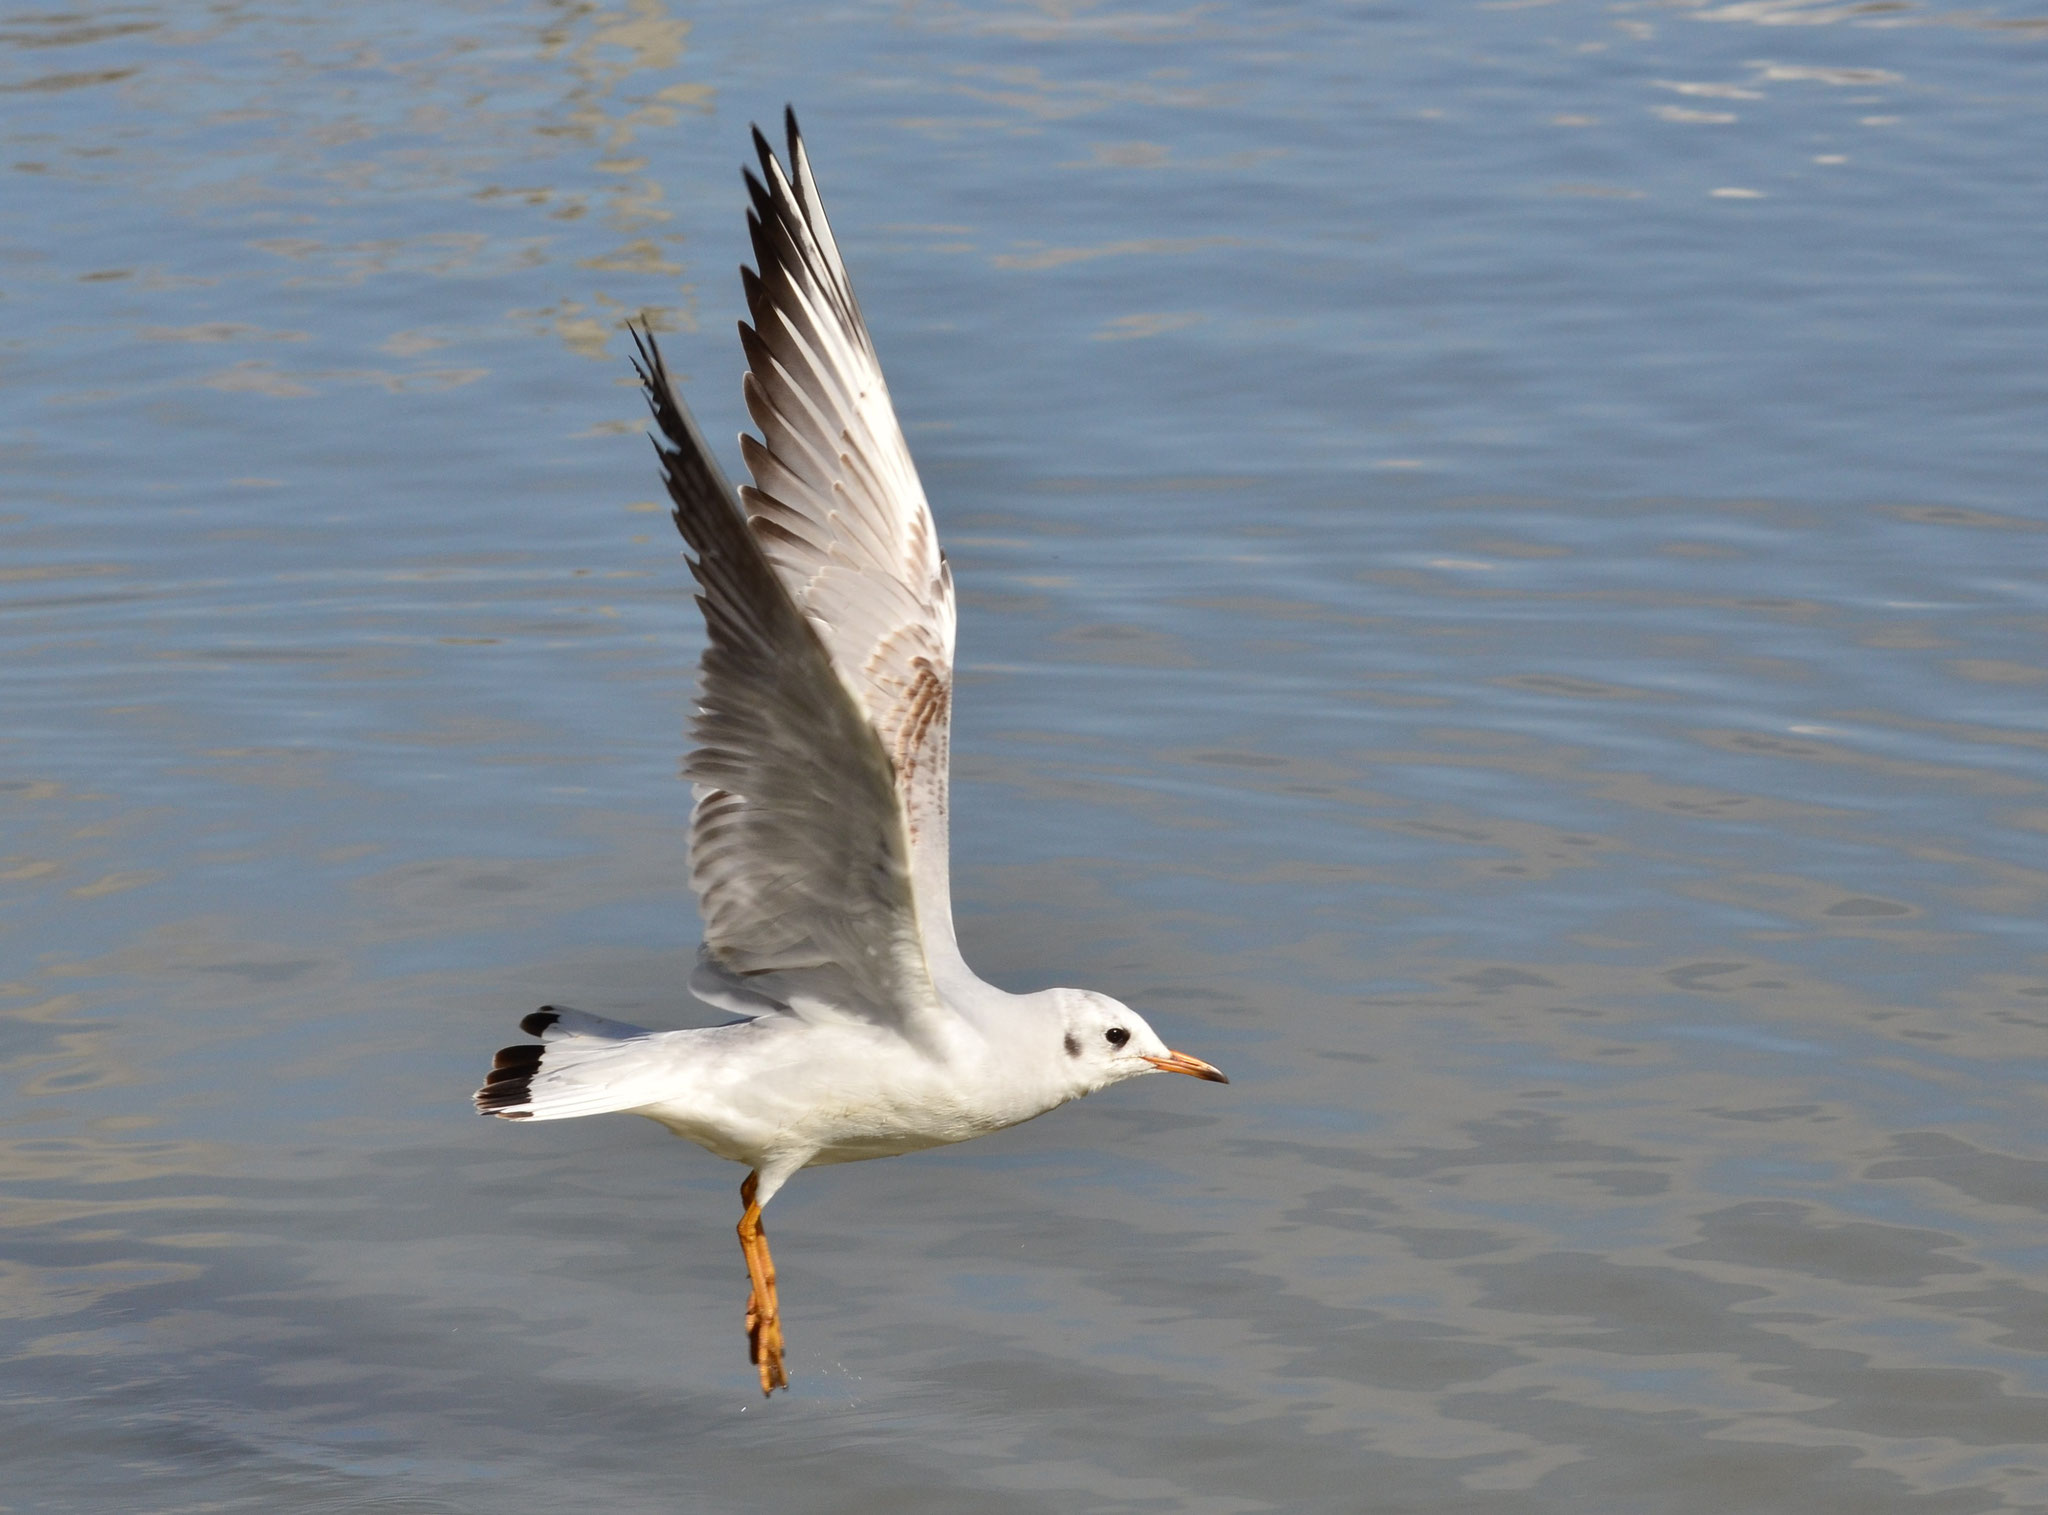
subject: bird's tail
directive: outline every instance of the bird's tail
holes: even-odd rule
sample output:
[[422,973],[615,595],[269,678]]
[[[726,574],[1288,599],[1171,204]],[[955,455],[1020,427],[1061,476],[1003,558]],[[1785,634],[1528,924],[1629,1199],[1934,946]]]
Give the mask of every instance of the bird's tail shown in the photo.
[[648,1030],[564,1007],[546,1006],[522,1019],[520,1029],[540,1042],[509,1046],[497,1053],[491,1072],[474,1097],[477,1110],[509,1119],[557,1119],[630,1108],[638,1099],[623,1088],[621,1061],[631,1066],[639,1060],[617,1056],[624,1045],[652,1035]]

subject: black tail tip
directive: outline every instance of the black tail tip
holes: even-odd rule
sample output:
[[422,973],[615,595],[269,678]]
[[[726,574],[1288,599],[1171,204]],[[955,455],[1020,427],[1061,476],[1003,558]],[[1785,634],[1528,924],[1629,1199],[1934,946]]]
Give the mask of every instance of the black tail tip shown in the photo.
[[523,1018],[519,1024],[522,1032],[530,1036],[540,1037],[561,1019],[560,1013],[554,1006],[544,1006]]
[[503,1048],[495,1055],[488,1083],[500,1082],[509,1077],[530,1077],[538,1070],[546,1049],[538,1045],[523,1043]]
[[[539,1070],[545,1051],[543,1047],[531,1043],[502,1048],[495,1056],[492,1069],[474,1097],[476,1108],[483,1113],[498,1114],[528,1102],[532,1079]],[[507,1118],[522,1118],[526,1112],[520,1112]]]

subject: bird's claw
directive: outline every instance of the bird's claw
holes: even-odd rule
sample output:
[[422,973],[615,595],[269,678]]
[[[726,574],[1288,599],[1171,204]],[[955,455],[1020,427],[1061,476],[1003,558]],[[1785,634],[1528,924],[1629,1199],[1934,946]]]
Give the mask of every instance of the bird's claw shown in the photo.
[[780,1325],[774,1266],[756,1202],[758,1173],[750,1171],[740,1190],[746,1210],[737,1230],[748,1267],[750,1290],[744,1318],[750,1362],[757,1367],[764,1396],[771,1396],[777,1388],[788,1388],[789,1380],[783,1365],[784,1342]]
[[779,1320],[774,1316],[761,1314],[756,1296],[750,1292],[745,1317],[750,1362],[758,1368],[764,1396],[771,1396],[776,1388],[788,1389],[789,1381],[783,1366],[783,1340]]

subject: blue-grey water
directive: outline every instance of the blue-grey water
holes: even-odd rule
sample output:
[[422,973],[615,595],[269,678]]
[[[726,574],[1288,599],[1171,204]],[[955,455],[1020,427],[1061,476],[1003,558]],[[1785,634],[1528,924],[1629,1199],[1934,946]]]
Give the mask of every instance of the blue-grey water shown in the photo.
[[[0,1509],[43,1512],[1399,1512],[1403,1515],[1967,1515],[2048,1507],[2048,856],[2047,19],[2016,0],[1221,5],[1192,0],[787,4],[86,0],[0,17],[0,1070]],[[681,988],[698,938],[682,864],[681,750],[699,628],[657,488],[621,327],[646,315],[715,437],[737,433],[745,128],[795,101],[963,591],[953,868],[968,956],[997,983],[1113,991],[1236,1082],[1147,1079],[968,1147],[799,1176],[772,1210],[796,1388],[764,1405],[743,1356],[735,1169],[629,1117],[519,1128],[473,1116],[467,1094],[521,1013],[552,999],[666,1026],[711,1019]]]

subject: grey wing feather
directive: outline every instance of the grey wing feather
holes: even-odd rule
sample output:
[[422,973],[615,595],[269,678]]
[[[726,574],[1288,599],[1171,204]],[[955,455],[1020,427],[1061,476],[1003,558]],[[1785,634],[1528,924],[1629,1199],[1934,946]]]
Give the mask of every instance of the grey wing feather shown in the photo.
[[749,222],[759,272],[742,271],[751,320],[740,329],[750,366],[743,395],[762,438],[742,437],[742,452],[755,483],[739,491],[754,534],[869,720],[890,763],[910,839],[913,884],[928,963],[942,982],[964,972],[953,933],[948,872],[948,760],[956,616],[951,572],[938,546],[934,523],[791,113],[787,174],[757,130],[755,140],[761,174],[746,179],[753,204]]
[[890,758],[814,629],[786,591],[672,386],[652,337],[637,334],[642,379],[661,435],[656,444],[679,530],[691,548],[708,635],[687,774],[698,788],[691,830],[691,873],[704,918],[706,947],[729,976],[760,980],[762,996],[801,1014],[859,1014],[899,1028],[928,1046],[951,1033],[924,961],[910,872],[909,845]]

